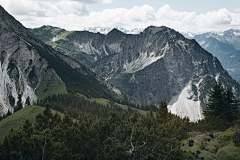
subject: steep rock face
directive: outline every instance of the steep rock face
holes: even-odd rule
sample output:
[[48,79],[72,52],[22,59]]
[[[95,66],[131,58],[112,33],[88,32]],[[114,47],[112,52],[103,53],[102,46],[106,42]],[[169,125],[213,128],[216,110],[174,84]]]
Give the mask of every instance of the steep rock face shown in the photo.
[[60,28],[48,26],[43,26],[39,28],[31,29],[29,30],[36,35],[36,36],[47,44],[51,46],[58,51],[75,59],[81,63],[88,67],[93,63],[98,60],[108,55],[117,53],[121,50],[120,43],[126,36],[124,33],[116,29],[111,30],[107,35],[102,34],[98,33],[94,33],[87,31],[76,31],[70,32]]
[[191,120],[203,119],[202,109],[204,108],[208,98],[207,95],[214,84],[219,80],[226,87],[232,87],[238,97],[240,88],[239,84],[229,76],[227,72],[222,67],[218,59],[205,50],[194,40],[190,40],[185,38],[179,33],[167,27],[156,27],[152,26],[147,28],[139,34],[133,35],[129,34],[125,34],[115,29],[110,32],[106,35],[90,33],[91,32],[76,32],[68,35],[65,39],[67,43],[78,45],[80,50],[86,54],[92,56],[91,65],[91,69],[107,81],[115,85],[129,95],[132,100],[138,104],[148,105],[152,104],[159,105],[161,100],[166,99],[169,103],[169,108],[172,112],[182,116],[189,116]]
[[182,35],[175,31],[166,27],[148,27],[144,32],[138,35],[127,35],[126,40],[121,42],[122,51],[115,55],[108,56],[96,62],[91,66],[93,70],[107,80],[120,88],[128,94],[135,103],[142,104],[152,104],[159,105],[160,101],[166,99],[169,103],[169,108],[172,112],[182,116],[189,116],[191,120],[195,120],[203,118],[202,109],[207,101],[207,94],[209,93],[211,86],[215,84],[217,80],[221,82],[227,87],[233,87],[238,97],[240,87],[238,83],[230,77],[226,71],[222,67],[218,59],[200,47],[198,43],[194,40],[189,40],[183,37]]
[[240,31],[238,30],[229,30],[222,33],[224,34],[207,33],[196,35],[193,37],[204,49],[211,53],[219,59],[222,65],[234,79],[240,82],[240,72],[239,74],[240,69],[240,65],[238,53],[237,48],[238,50],[238,45],[240,42]]
[[83,94],[90,97],[101,97],[113,100],[125,100],[129,98],[115,87],[103,81],[93,72],[82,65],[82,64],[71,58],[58,52],[35,37],[28,29],[23,26],[10,15],[0,6],[0,76],[0,115],[5,114],[8,110],[13,111],[13,107],[17,104],[18,101],[22,102],[23,107],[25,104],[25,100],[29,97],[32,104],[37,98],[42,98],[49,95],[63,93],[76,93]]
[[[53,74],[57,74],[53,70],[49,70],[45,71],[48,65],[45,60],[39,61],[40,56],[32,49],[29,49],[28,44],[17,35],[0,25],[0,53],[1,61],[0,76],[1,74],[0,81],[0,87],[1,91],[0,102],[1,107],[0,110],[0,114],[5,113],[9,110],[13,112],[13,106],[17,105],[17,101],[21,101],[24,107],[27,97],[31,98],[30,99],[31,103],[37,99],[35,92],[35,90],[39,85],[42,79],[46,79]],[[14,98],[11,103],[10,97]],[[19,94],[20,96],[21,99],[19,99]]]

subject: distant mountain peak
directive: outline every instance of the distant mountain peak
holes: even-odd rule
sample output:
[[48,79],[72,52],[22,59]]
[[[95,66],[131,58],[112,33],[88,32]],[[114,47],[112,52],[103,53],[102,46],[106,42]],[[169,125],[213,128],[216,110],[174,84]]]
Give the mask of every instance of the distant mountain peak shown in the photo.
[[[89,28],[85,28],[82,30],[91,32],[95,33],[99,33],[98,32],[106,35],[107,34],[114,29],[114,27],[87,27]],[[116,29],[126,34],[138,34],[142,31],[144,30],[141,28],[130,29],[126,29],[122,27],[115,27],[115,29]]]
[[108,36],[113,34],[116,35],[116,34],[121,35],[119,34],[123,35],[126,34],[116,28],[114,28],[106,35]]

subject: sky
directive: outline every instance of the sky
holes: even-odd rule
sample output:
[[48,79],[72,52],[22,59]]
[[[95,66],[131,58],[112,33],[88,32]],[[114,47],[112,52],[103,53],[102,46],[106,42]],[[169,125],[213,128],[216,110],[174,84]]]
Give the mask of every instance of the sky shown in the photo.
[[151,25],[158,26],[166,26],[174,29],[180,32],[188,32],[199,33],[211,31],[217,31],[221,32],[230,29],[240,29],[240,0],[157,0],[0,0],[0,5],[26,27],[31,28],[39,27],[43,25],[50,25],[63,28],[69,30],[82,30],[83,28],[94,27],[123,27],[127,29],[145,28]]

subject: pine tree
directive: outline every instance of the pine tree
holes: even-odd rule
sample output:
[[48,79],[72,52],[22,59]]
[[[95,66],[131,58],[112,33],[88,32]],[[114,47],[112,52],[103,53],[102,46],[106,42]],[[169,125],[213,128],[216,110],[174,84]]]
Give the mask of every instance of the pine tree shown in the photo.
[[161,124],[163,123],[167,123],[170,119],[170,114],[168,112],[167,104],[166,100],[162,101],[161,101],[157,114],[156,119],[157,117],[157,122]]
[[211,92],[209,96],[209,103],[207,105],[205,110],[204,111],[204,116],[209,117],[215,116],[222,117],[221,115],[224,108],[224,89],[222,87],[221,83],[218,82],[218,83],[211,88]]
[[223,89],[222,84],[218,82],[217,84],[212,87],[211,92],[209,96],[209,102],[207,105],[207,106],[204,111],[204,116],[207,118],[211,118],[215,117],[223,120],[227,120],[227,122],[232,122],[237,119],[239,113],[238,108],[238,100],[235,100],[232,90],[230,88],[226,90]]
[[229,88],[226,90],[225,105],[225,116],[228,121],[228,122],[232,122],[237,119],[238,119],[239,114],[238,105],[239,101],[234,98],[234,95],[231,88]]

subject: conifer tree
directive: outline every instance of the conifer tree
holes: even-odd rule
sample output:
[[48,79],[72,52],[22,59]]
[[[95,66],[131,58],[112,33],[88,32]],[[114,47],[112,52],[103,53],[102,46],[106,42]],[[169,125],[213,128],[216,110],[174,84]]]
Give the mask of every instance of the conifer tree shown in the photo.
[[212,87],[211,92],[209,96],[209,101],[204,111],[204,116],[207,118],[215,117],[223,120],[227,120],[228,122],[232,122],[237,119],[239,113],[238,108],[238,100],[236,100],[233,94],[232,89],[226,89],[228,90],[223,89],[222,84],[218,82]]
[[167,104],[166,100],[162,101],[161,101],[158,112],[157,113],[157,117],[156,115],[157,121],[158,123],[163,124],[161,123],[166,123],[170,120],[170,116],[171,116],[168,112]]

